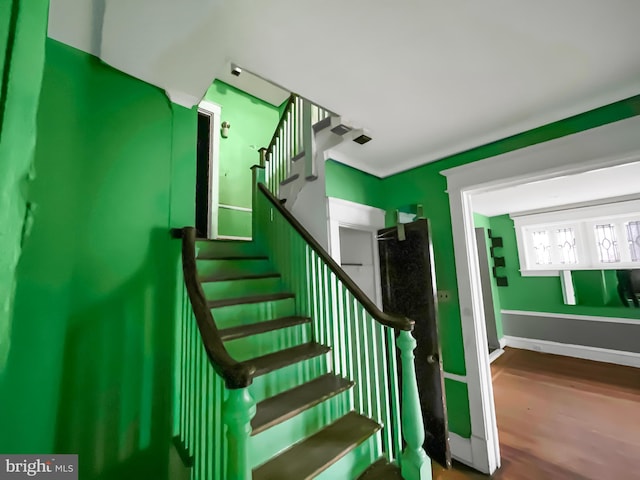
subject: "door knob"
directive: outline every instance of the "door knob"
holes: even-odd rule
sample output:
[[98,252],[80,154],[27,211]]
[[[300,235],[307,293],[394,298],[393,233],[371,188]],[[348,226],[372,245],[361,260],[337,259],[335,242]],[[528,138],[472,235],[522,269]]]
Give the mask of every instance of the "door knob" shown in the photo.
[[433,364],[437,363],[439,359],[438,356],[439,355],[434,354],[432,355],[428,355],[427,358],[427,363],[432,364]]

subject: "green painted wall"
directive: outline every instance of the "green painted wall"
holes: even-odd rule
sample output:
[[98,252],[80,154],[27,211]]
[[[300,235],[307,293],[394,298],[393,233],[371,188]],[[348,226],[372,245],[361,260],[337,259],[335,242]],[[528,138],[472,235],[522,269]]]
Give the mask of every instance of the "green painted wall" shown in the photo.
[[507,214],[490,218],[491,228],[495,235],[502,236],[504,245],[503,249],[509,286],[499,288],[500,301],[502,309],[563,313],[611,317],[636,318],[640,319],[640,313],[637,309],[626,308],[620,304],[615,288],[617,284],[614,272],[590,271],[573,272],[574,282],[578,305],[565,305],[563,301],[560,277],[524,277],[520,275],[514,223]]
[[448,415],[448,424],[450,431],[455,433],[465,438],[470,438],[471,434],[471,424],[469,407],[468,402],[468,389],[466,383],[449,379],[445,379],[446,402]]
[[[274,133],[280,118],[280,109],[216,79],[205,95],[205,99],[221,106],[221,123],[226,120],[230,125],[228,138],[220,138],[220,163],[219,200],[220,204],[251,208],[252,177],[250,168],[259,162],[259,148],[268,146]],[[219,235],[251,236],[251,213],[220,208],[219,213]]]
[[383,189],[383,180],[377,177],[337,162],[333,160],[328,160],[325,165],[326,187],[326,196],[333,197],[379,208],[386,209],[387,205]]
[[45,42],[49,0],[7,0],[0,2],[0,383],[4,374],[11,345],[12,313],[15,288],[15,272],[21,253],[23,240],[29,230],[31,209],[26,203],[36,138],[35,122],[44,66]]
[[194,223],[196,112],[171,104],[162,91],[102,64],[98,59],[49,39],[42,93],[38,116],[38,138],[35,163],[38,174],[29,197],[38,204],[32,235],[27,242],[18,270],[12,348],[0,391],[0,451],[8,453],[77,452],[80,456],[80,479],[167,478],[171,412],[173,331],[179,243],[169,238],[169,227]]

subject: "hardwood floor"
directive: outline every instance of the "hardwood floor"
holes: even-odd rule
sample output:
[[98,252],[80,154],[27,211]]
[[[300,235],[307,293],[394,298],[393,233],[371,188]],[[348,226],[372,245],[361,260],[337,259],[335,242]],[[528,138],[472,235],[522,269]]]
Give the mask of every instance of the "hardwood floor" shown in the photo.
[[[533,480],[640,479],[640,369],[508,348],[492,365],[493,382],[502,459],[502,466],[491,478],[502,480]],[[473,480],[490,478],[460,466],[448,472],[435,466],[433,480]]]

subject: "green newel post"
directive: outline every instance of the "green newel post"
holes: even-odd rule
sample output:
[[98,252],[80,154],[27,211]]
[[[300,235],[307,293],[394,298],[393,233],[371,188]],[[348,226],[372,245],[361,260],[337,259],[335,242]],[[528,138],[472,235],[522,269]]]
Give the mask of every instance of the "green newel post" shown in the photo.
[[227,427],[228,455],[228,460],[227,479],[232,480],[251,480],[252,476],[252,471],[249,456],[249,442],[252,429],[250,423],[256,412],[256,405],[247,388],[229,390],[229,396],[227,400],[224,404],[224,420]]
[[432,476],[430,460],[422,447],[425,437],[423,420],[420,405],[413,352],[416,347],[417,342],[409,331],[401,331],[397,340],[397,345],[401,352],[402,376],[402,394],[401,417],[403,436],[407,446],[401,456],[401,473],[404,480],[431,480]]

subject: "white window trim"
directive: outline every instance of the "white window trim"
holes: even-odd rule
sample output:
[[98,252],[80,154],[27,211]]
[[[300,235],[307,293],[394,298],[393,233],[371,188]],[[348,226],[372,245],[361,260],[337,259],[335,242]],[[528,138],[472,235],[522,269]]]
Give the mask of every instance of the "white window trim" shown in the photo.
[[[613,270],[633,268],[640,268],[640,262],[632,262],[627,240],[625,223],[640,219],[640,200],[610,203],[593,206],[566,209],[552,212],[523,215],[512,215],[516,236],[520,271],[523,276],[543,275],[558,276],[562,270]],[[621,261],[617,262],[600,262],[595,231],[595,225],[605,223],[615,225],[616,235]],[[557,261],[556,242],[554,230],[558,228],[573,228],[576,236],[576,245],[578,256],[578,264],[563,264]],[[531,232],[540,229],[549,230],[551,236],[552,254],[552,260],[555,252],[556,261],[549,264],[535,264],[533,248],[531,241]]]

